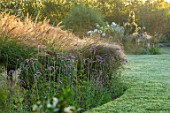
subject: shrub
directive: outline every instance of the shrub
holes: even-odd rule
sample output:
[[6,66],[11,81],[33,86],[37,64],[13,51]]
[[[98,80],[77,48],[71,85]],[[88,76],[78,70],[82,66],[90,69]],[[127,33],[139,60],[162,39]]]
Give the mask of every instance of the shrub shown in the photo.
[[137,30],[138,26],[135,21],[136,21],[135,18],[135,14],[132,10],[129,14],[128,23],[125,24],[125,35],[129,35],[135,33],[137,33],[138,28]]
[[161,54],[160,49],[161,48],[156,47],[153,47],[149,48],[149,54],[154,55]]
[[99,37],[102,37],[108,39],[110,41],[118,43],[122,43],[122,42],[124,35],[124,29],[123,27],[118,25],[114,22],[110,23],[112,24],[110,25],[106,22],[105,24],[101,26],[102,25],[96,24],[96,29],[95,29],[92,31],[88,31],[87,34],[93,37],[95,37],[96,34],[99,34]]
[[168,31],[162,35],[161,40],[160,38],[160,42],[167,43],[169,43],[170,41],[170,30]]
[[[93,75],[97,75],[95,73],[95,69],[98,69],[98,71],[102,71],[103,72],[99,75],[107,78],[111,78],[113,73],[117,73],[115,72],[121,67],[125,60],[124,58],[125,58],[123,51],[120,46],[116,45],[106,44],[101,44],[103,43],[99,44],[98,44],[90,46],[85,47],[81,50],[83,55],[82,57],[83,59],[87,59],[85,63],[82,64],[84,64],[84,68],[88,67],[88,65],[92,66],[90,70],[89,68],[90,73],[93,73]],[[79,64],[81,64],[80,62]]]
[[97,10],[84,5],[85,4],[81,4],[79,5],[78,5],[71,9],[69,16],[64,19],[64,22],[65,28],[70,29],[72,29],[74,32],[84,30],[92,29],[95,25],[95,23],[103,24],[104,16]]
[[[125,90],[125,87],[121,87],[118,81],[120,77],[119,69],[121,69],[122,64],[118,63],[123,63],[122,56],[121,58],[122,53],[117,51],[121,51],[120,48],[114,49],[111,47],[107,46],[103,48],[102,46],[98,45],[99,46],[84,49],[81,53],[81,55],[76,57],[72,56],[66,56],[57,53],[56,56],[50,57],[49,56],[47,61],[44,56],[42,58],[44,62],[42,64],[41,58],[35,60],[31,58],[22,63],[20,69],[22,70],[20,78],[23,82],[22,85],[24,88],[29,89],[28,95],[32,95],[25,98],[30,98],[31,102],[27,105],[29,106],[35,102],[36,98],[40,100],[44,99],[44,94],[48,96],[53,96],[55,92],[60,92],[63,87],[68,88],[73,92],[74,92],[72,97],[69,101],[70,104],[75,105],[80,107],[84,110],[90,109],[97,106],[109,101],[110,99],[115,98]],[[87,53],[90,48],[91,52]],[[96,51],[92,50],[96,47]],[[122,89],[119,90],[117,89],[118,87]],[[45,91],[44,88],[48,88]]]
[[15,40],[11,39],[8,37],[4,36],[0,36],[0,61],[3,65],[4,64],[8,71],[11,70],[17,69],[19,65],[20,62],[16,59],[22,59],[20,60],[28,58],[35,54],[35,50],[33,48],[24,46],[24,45],[20,43]]
[[[110,100],[114,92],[114,97],[117,97],[117,87],[119,86],[119,82],[117,82],[120,77],[119,73],[125,60],[124,57],[124,53],[120,46],[116,45],[113,45],[94,40],[95,39],[82,39],[82,40],[77,37],[66,31],[61,30],[60,26],[54,27],[50,26],[46,21],[37,23],[33,22],[27,18],[21,22],[17,17],[4,14],[2,13],[0,21],[1,36],[6,36],[8,40],[14,40],[18,43],[24,44],[23,50],[25,47],[33,47],[37,51],[36,56],[26,59],[20,61],[20,70],[19,83],[22,88],[22,92],[24,100],[21,102],[17,102],[25,105],[20,107],[22,107],[21,112],[26,111],[32,111],[31,106],[37,102],[37,100],[43,101],[45,97],[53,98],[56,92],[61,92],[62,88],[69,88],[73,93],[72,97],[68,103],[72,105],[76,105],[76,107],[80,107],[84,110],[90,109],[94,107],[102,104]],[[19,111],[17,108],[10,108],[14,111],[16,109]],[[120,93],[125,89],[122,87]],[[22,53],[22,49],[17,50]],[[92,97],[90,98],[89,92]],[[85,96],[89,95],[88,98]],[[98,103],[95,101],[99,101]],[[89,103],[92,102],[93,104]]]
[[157,55],[161,54],[160,49],[160,48],[155,46],[146,48],[147,47],[139,46],[134,46],[133,44],[130,44],[126,45],[126,50],[127,54],[134,54],[145,55],[143,54],[148,55]]
[[56,95],[56,97],[50,98],[48,98],[44,101],[43,102],[39,101],[38,100],[37,104],[34,104],[33,107],[33,111],[48,113],[48,112],[55,113],[76,113],[81,111],[80,107],[78,110],[76,107],[72,106],[68,106],[68,102],[71,97],[71,93],[70,89],[63,89],[61,93]]
[[50,22],[49,23],[53,25],[57,25],[60,22],[67,16],[69,15],[69,12],[73,6],[78,2],[76,1],[70,1],[56,0],[58,1],[54,0],[43,0],[42,5],[43,3],[42,7],[43,6],[41,10],[40,9],[40,14],[41,20],[45,19],[46,18],[50,20]]
[[160,54],[159,50],[155,45],[158,41],[157,42],[158,38],[155,34],[155,36],[151,36],[146,33],[148,32],[145,32],[145,27],[142,28],[138,27],[138,26],[135,21],[135,14],[132,10],[132,12],[130,12],[128,21],[130,21],[124,25],[125,31],[125,35],[122,41],[126,52],[128,53],[135,54]]
[[40,16],[40,11],[42,7],[42,6],[43,5],[35,0],[25,0],[27,1],[23,0],[25,1],[21,0],[2,0],[4,1],[0,1],[0,13],[4,12],[9,13],[12,15],[15,15],[23,19],[28,15],[26,14],[28,14],[34,18],[35,19],[39,14]]
[[1,89],[0,96],[0,112],[3,112],[4,109],[6,109],[5,101],[8,97],[8,92],[6,82],[6,78],[5,77],[1,75],[1,71],[0,73],[0,91]]

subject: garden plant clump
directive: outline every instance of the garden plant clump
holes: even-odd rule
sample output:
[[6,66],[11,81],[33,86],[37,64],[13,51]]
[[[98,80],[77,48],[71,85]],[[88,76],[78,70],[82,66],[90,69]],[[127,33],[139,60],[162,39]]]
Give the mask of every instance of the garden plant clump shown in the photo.
[[97,23],[96,25],[96,29],[92,30],[93,31],[88,31],[87,34],[91,36],[98,34],[99,34],[99,37],[108,38],[110,41],[115,42],[122,42],[124,36],[124,32],[125,32],[123,27],[118,25],[114,22],[113,21],[110,25],[106,22],[104,26],[101,26],[101,25]]
[[[2,78],[2,82],[6,82],[8,84],[4,90],[1,101],[4,106],[1,112],[8,112],[8,110],[15,112],[21,112],[34,110],[38,112],[69,112],[67,111],[77,112],[81,110],[84,111],[103,104],[117,97],[123,93],[126,88],[119,80],[122,66],[126,61],[124,53],[120,46],[109,44],[93,39],[79,39],[69,32],[61,30],[59,26],[53,27],[49,25],[47,20],[43,22],[33,22],[27,17],[21,21],[18,17],[2,13],[0,21],[1,34],[1,40],[2,44],[0,46],[1,56],[1,60],[10,74],[8,74],[7,78]],[[72,104],[76,107],[71,107]],[[19,30],[22,29],[22,32]]]
[[[159,58],[160,51],[159,45],[169,44],[169,31],[170,25],[169,20],[170,16],[169,9],[170,4],[166,1],[162,0],[158,0],[141,2],[141,0],[61,0],[0,0],[0,91],[0,112],[5,113],[33,113],[77,113],[87,111],[113,100],[116,102],[120,100],[115,98],[122,96],[124,100],[127,96],[123,94],[127,88],[129,88],[127,77],[122,75],[125,68],[124,66],[127,62],[125,54],[151,54],[156,56],[143,55],[138,58],[150,58],[155,57],[155,60]],[[129,63],[134,62],[130,60],[136,60],[137,55],[132,55],[134,59],[128,59]],[[123,109],[121,105],[120,109],[127,111],[127,109]],[[113,107],[106,110],[112,111]],[[129,103],[125,102],[129,108]],[[139,67],[142,73],[141,65]],[[160,62],[164,62],[163,58]],[[132,108],[131,106],[128,111]],[[152,68],[148,62],[147,63]],[[99,106],[100,111],[102,111]]]
[[69,16],[65,17],[65,19],[63,20],[65,27],[65,29],[70,29],[76,34],[80,36],[82,36],[82,34],[88,30],[93,28],[95,25],[95,23],[99,23],[101,26],[104,22],[104,15],[100,12],[94,8],[88,7],[88,6],[84,4],[80,4],[72,8],[69,14]]
[[156,45],[158,43],[158,39],[157,35],[154,36],[148,35],[146,31],[144,30],[147,28],[143,27],[138,27],[137,23],[135,21],[135,14],[132,10],[129,14],[128,22],[124,23],[124,25],[122,26],[119,25],[114,22],[113,22],[109,25],[106,21],[105,25],[102,25],[96,24],[96,28],[93,30],[87,32],[87,36],[88,35],[91,37],[95,38],[97,37],[107,41],[108,39],[108,42],[117,43],[123,45],[124,49],[125,49],[126,53],[135,54],[160,54],[159,49]]

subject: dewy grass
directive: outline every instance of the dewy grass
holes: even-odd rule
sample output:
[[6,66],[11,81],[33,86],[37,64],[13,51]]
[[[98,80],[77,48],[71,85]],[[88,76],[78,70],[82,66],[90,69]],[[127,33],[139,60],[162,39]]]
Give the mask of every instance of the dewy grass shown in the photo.
[[119,98],[94,109],[86,112],[87,113],[139,113],[153,113],[151,112],[158,113],[169,113],[170,109],[170,81],[169,83],[170,77],[170,69],[169,71],[170,65],[170,48],[163,48],[165,49],[161,49],[162,53],[162,55],[128,55],[129,62],[124,71],[123,74],[125,78],[122,78],[125,82],[129,84],[129,89]]

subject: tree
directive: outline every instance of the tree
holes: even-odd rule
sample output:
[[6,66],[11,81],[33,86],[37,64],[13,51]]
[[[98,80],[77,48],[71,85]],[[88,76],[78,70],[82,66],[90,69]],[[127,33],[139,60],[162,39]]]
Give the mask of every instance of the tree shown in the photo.
[[125,28],[125,35],[129,35],[137,32],[137,28],[138,26],[135,21],[135,15],[134,11],[131,11],[129,14],[128,23],[126,23]]

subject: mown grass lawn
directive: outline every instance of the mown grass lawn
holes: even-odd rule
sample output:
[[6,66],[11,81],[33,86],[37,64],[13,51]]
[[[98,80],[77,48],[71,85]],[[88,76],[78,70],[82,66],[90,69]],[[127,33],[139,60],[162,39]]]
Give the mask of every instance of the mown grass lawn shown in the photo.
[[126,67],[123,73],[123,80],[129,85],[129,89],[119,98],[115,100],[98,107],[86,112],[87,113],[128,113],[126,112],[133,113],[170,113],[170,48],[164,48],[161,50],[163,54],[159,55],[128,55],[129,62]]

